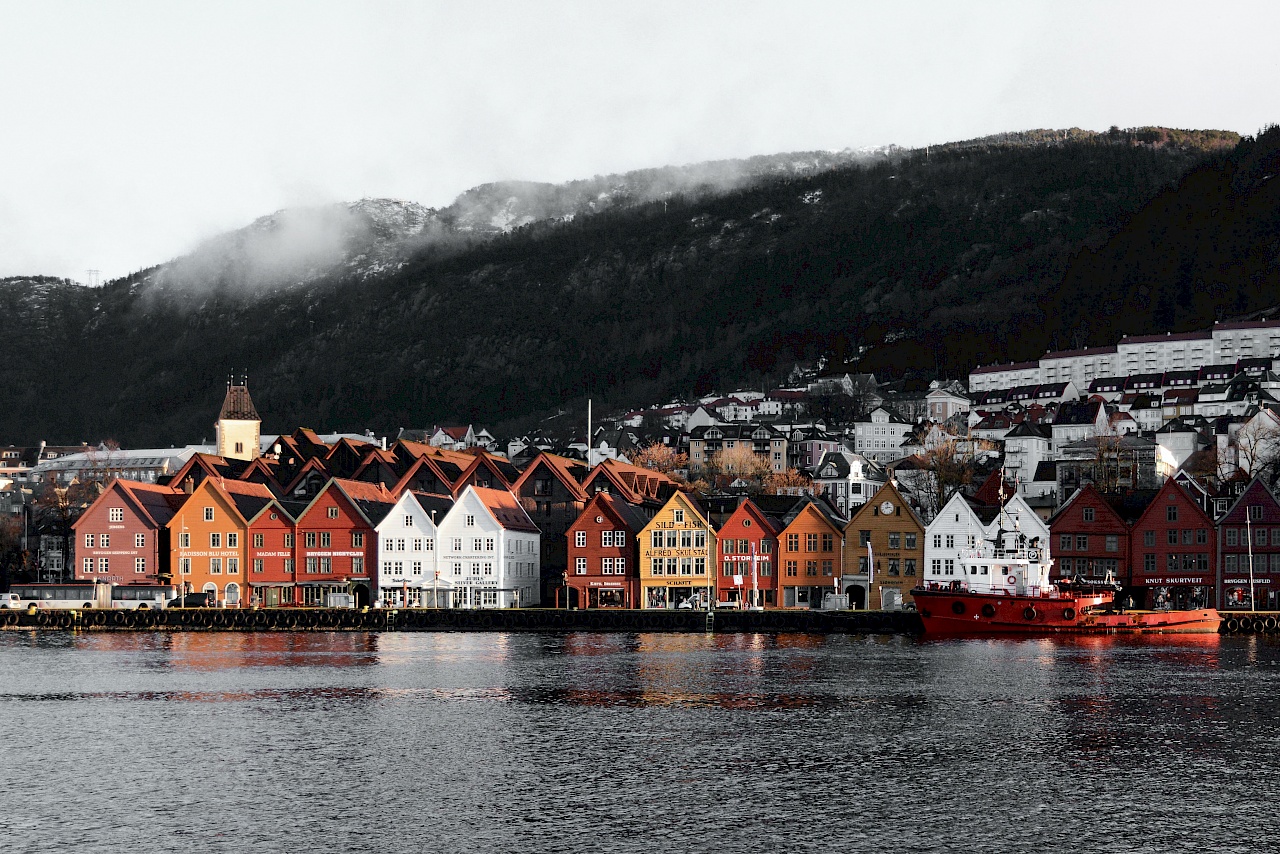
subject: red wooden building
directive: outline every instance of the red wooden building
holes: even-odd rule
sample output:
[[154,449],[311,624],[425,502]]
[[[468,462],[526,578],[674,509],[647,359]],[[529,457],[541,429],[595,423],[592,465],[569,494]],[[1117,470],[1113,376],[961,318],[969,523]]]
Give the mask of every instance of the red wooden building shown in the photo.
[[1215,581],[1214,560],[1215,537],[1214,524],[1199,502],[1173,478],[1167,480],[1133,526],[1130,541],[1132,571],[1125,593],[1136,607],[1155,608],[1192,608],[1213,607]]
[[1130,546],[1130,526],[1143,512],[1154,496],[1154,491],[1137,491],[1121,495],[1103,495],[1090,483],[1075,492],[1049,520],[1050,552],[1054,560],[1052,578],[1082,578],[1101,580],[1110,576],[1122,585],[1130,585],[1132,565]]
[[276,500],[268,503],[247,519],[248,559],[249,563],[248,582],[251,603],[266,606],[302,604],[297,592],[295,516],[300,516],[307,506],[302,503]]
[[717,601],[721,603],[734,603],[742,607],[777,607],[779,600],[779,577],[777,571],[778,536],[782,529],[781,522],[767,515],[749,498],[727,517],[717,532],[718,570],[717,577]]
[[606,492],[600,492],[591,499],[566,533],[569,565],[568,582],[571,606],[590,608],[604,607],[639,608],[639,550],[637,536],[649,520],[638,508]]
[[[1255,477],[1217,522],[1218,585],[1217,608],[1236,610],[1280,610],[1280,504],[1261,481]],[[1256,600],[1256,609],[1250,604]]]
[[107,582],[117,584],[144,583],[173,583],[167,524],[189,496],[180,489],[141,482],[118,479],[111,482],[104,491],[73,525],[77,561],[73,571],[75,579]]
[[329,593],[351,593],[358,608],[372,604],[373,575],[378,562],[376,526],[394,506],[394,497],[380,485],[351,480],[331,479],[301,513],[296,522],[296,585],[301,591],[294,596],[298,605],[323,605]]

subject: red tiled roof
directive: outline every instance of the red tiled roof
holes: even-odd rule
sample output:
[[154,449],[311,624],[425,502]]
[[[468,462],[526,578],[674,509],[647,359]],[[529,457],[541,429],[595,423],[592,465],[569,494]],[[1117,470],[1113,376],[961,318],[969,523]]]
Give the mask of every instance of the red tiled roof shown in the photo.
[[1048,352],[1042,357],[1041,361],[1050,359],[1069,358],[1090,355],[1115,354],[1117,351],[1117,346],[1103,346],[1101,347],[1091,347]]
[[578,500],[586,501],[588,496],[581,483],[572,471],[576,469],[583,469],[585,475],[585,466],[581,462],[542,451],[528,466],[517,481],[512,486],[512,490],[518,492],[523,485],[541,465],[545,465],[564,485],[567,490]]
[[1244,321],[1221,323],[1215,323],[1214,330],[1231,330],[1255,328],[1258,329],[1266,329],[1280,327],[1280,319],[1274,320],[1250,321]]
[[498,490],[472,486],[471,489],[503,528],[540,534],[540,529],[533,523],[515,495],[507,490]]
[[1024,362],[1001,364],[995,364],[976,368],[970,373],[977,374],[993,373],[1005,371],[1033,369],[1039,367],[1038,361],[1024,361]]
[[219,420],[237,420],[260,421],[260,418],[253,404],[246,385],[228,385],[227,391],[220,413]]
[[1162,335],[1158,334],[1135,336],[1125,336],[1122,340],[1121,344],[1144,343],[1163,341],[1200,340],[1211,338],[1211,333],[1207,331],[1190,332]]

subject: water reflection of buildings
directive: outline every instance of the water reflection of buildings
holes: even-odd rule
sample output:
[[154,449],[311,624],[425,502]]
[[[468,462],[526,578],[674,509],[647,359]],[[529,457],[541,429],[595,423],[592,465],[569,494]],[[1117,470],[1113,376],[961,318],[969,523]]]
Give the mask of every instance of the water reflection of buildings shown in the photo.
[[[1136,637],[1118,636],[1086,636],[1056,641],[1062,645],[1057,654],[1074,658],[1070,671],[1075,679],[1085,674],[1087,681],[1072,686],[1054,700],[1055,710],[1061,714],[1065,746],[1063,756],[1080,761],[1102,759],[1111,762],[1121,753],[1177,755],[1221,750],[1224,718],[1233,717],[1232,704],[1224,703],[1213,683],[1221,671],[1222,637],[1216,634]],[[1135,668],[1134,656],[1147,659]],[[1197,726],[1197,722],[1214,722],[1208,727]]]
[[381,636],[374,633],[357,632],[345,633],[275,632],[250,633],[228,632],[107,633],[95,633],[91,639],[94,649],[102,651],[143,654],[142,667],[149,669],[211,671],[279,667],[358,667],[378,664]]
[[[516,692],[516,698],[529,703],[608,708],[669,707],[739,709],[772,709],[812,707],[836,703],[836,698],[794,688],[806,682],[815,665],[811,656],[794,655],[794,650],[819,650],[827,641],[820,636],[745,634],[601,634],[583,633],[564,636],[560,652],[573,656],[572,685],[526,686]],[[722,690],[706,690],[713,685]]]

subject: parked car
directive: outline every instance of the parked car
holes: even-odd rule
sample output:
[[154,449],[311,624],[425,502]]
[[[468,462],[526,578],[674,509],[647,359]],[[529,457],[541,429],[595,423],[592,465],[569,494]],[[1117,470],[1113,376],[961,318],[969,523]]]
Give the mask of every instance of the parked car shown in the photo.
[[174,608],[195,608],[212,607],[215,605],[214,598],[214,593],[207,592],[198,592],[188,593],[183,596],[174,598],[167,603],[167,607]]
[[0,594],[0,610],[15,609],[22,609],[21,597],[17,593],[12,592]]

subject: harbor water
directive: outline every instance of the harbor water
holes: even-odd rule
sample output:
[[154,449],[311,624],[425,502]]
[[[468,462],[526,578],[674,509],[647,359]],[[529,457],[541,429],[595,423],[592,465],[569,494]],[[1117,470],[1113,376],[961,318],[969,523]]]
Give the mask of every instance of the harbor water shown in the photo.
[[804,635],[401,633],[84,633],[30,631],[0,633],[0,777],[3,781],[0,844],[5,851],[458,852],[1087,851],[1261,850],[1280,791],[1280,646],[1268,638],[1204,636],[929,641],[905,636]]

